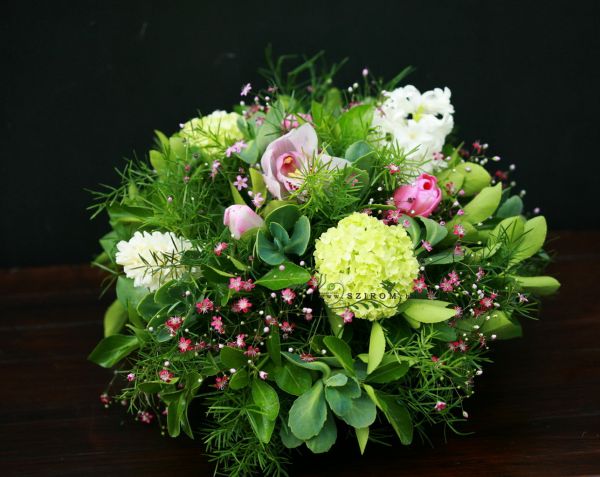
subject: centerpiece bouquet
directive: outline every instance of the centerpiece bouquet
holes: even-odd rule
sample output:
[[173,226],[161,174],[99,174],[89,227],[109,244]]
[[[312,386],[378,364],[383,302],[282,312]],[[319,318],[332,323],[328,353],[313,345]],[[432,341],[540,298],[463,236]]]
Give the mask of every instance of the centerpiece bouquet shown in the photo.
[[[116,288],[116,299],[105,313],[104,337],[88,358],[103,367],[116,367],[115,378],[100,399],[108,406],[113,400],[124,402],[142,423],[156,423],[171,436],[201,436],[218,472],[224,475],[284,475],[296,447],[316,453],[328,452],[341,434],[354,433],[359,451],[392,432],[404,446],[438,422],[453,429],[469,416],[465,405],[494,341],[521,336],[520,319],[534,317],[540,296],[555,292],[560,283],[540,273],[550,258],[543,249],[547,231],[545,217],[524,211],[521,192],[516,194],[510,171],[478,140],[467,146],[452,138],[454,108],[448,87],[424,92],[403,83],[409,68],[387,83],[364,69],[357,82],[340,90],[332,81],[340,65],[327,66],[320,55],[299,61],[289,57],[267,61],[265,89],[243,85],[240,103],[230,112],[218,111],[191,119],[170,136],[156,131],[156,145],[143,160],[132,160],[121,173],[122,185],[95,194],[94,215],[106,210],[112,230],[100,240],[103,252],[94,263],[108,271]],[[199,403],[201,413],[187,413],[193,402]]]

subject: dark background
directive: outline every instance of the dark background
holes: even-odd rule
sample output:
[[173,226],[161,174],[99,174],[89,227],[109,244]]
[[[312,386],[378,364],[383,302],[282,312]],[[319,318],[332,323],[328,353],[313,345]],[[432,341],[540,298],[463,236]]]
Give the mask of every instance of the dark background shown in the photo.
[[331,60],[350,58],[337,83],[343,88],[358,79],[363,66],[388,79],[409,63],[419,68],[408,80],[422,90],[445,85],[450,87],[461,136],[469,142],[477,138],[490,143],[492,152],[517,165],[516,180],[527,189],[527,207],[540,207],[554,229],[596,229],[600,221],[596,197],[600,157],[597,143],[600,110],[598,60],[600,49],[600,1],[531,2],[443,1],[281,2],[139,2],[120,2],[96,1],[11,2],[2,12],[0,47],[2,54],[2,116],[0,267],[86,262],[98,249],[96,239],[108,229],[104,218],[89,223],[87,209],[91,196],[83,188],[94,188],[99,182],[116,184],[114,168],[123,166],[122,157],[145,153],[153,139],[153,128],[171,133],[199,109],[206,114],[217,108],[228,108],[239,99],[240,86],[247,82],[262,85],[255,69],[263,64],[263,48],[271,42],[276,53],[312,53],[325,48]]

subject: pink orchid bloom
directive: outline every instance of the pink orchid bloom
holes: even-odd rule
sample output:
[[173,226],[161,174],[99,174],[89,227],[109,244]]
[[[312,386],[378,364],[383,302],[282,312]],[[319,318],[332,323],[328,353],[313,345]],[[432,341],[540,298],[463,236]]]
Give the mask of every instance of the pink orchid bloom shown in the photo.
[[313,127],[307,123],[293,130],[269,144],[261,159],[261,164],[265,183],[270,193],[279,200],[285,197],[291,192],[299,188],[303,181],[303,176],[311,170],[318,163],[326,165],[328,169],[335,169],[342,168],[349,164],[345,159],[329,156],[318,151],[318,140],[317,135]]

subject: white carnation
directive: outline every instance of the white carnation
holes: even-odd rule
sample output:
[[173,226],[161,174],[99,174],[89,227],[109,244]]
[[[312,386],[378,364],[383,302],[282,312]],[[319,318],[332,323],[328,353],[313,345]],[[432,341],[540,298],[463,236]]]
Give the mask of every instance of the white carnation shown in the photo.
[[382,133],[391,137],[399,147],[403,148],[406,152],[416,149],[410,158],[422,161],[419,169],[423,172],[431,172],[435,169],[446,167],[444,160],[434,159],[434,155],[442,150],[446,136],[452,131],[454,108],[450,102],[451,92],[447,87],[443,89],[437,88],[422,94],[412,84],[389,92],[384,93],[387,98],[374,114],[373,125]]
[[117,244],[116,263],[123,266],[126,276],[134,280],[134,287],[147,287],[150,291],[154,291],[167,281],[178,278],[183,274],[185,267],[180,265],[180,259],[183,252],[192,248],[191,242],[184,238],[178,237],[172,233],[163,233],[155,231],[151,233],[145,232],[136,232],[129,241],[121,241]]

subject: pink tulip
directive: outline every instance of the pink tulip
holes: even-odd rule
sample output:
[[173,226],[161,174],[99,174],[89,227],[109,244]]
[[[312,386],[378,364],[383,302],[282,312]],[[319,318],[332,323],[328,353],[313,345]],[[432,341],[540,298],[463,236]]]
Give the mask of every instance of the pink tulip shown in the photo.
[[317,136],[315,130],[310,124],[306,123],[270,143],[261,159],[261,164],[265,183],[270,193],[278,199],[282,199],[292,191],[296,190],[303,183],[304,175],[310,171],[317,161],[330,169],[342,168],[349,164],[346,160],[319,153]]
[[262,226],[264,222],[262,218],[254,212],[251,208],[246,205],[231,205],[225,210],[223,223],[229,228],[232,234],[235,239],[239,239],[243,233],[250,229]]
[[394,194],[394,201],[397,208],[404,213],[411,216],[417,216],[428,217],[435,209],[441,201],[442,195],[440,188],[437,185],[437,178],[424,173],[419,176],[412,184],[399,187]]

